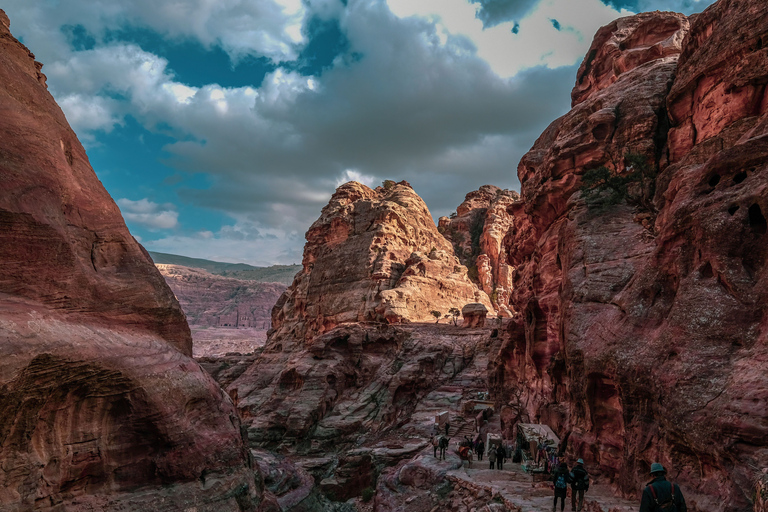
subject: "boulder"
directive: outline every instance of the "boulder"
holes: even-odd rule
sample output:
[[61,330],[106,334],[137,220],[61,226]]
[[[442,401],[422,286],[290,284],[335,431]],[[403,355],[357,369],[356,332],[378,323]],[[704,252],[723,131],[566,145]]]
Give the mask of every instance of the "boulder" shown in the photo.
[[488,310],[482,303],[471,303],[465,305],[462,309],[463,322],[462,327],[469,328],[482,327],[484,326]]

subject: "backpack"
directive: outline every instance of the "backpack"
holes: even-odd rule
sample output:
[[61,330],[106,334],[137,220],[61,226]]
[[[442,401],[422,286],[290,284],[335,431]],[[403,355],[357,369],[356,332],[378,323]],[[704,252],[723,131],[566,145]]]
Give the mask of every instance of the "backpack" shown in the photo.
[[573,490],[588,490],[589,486],[589,476],[587,472],[582,468],[577,466],[571,473],[571,475],[573,482]]
[[671,492],[670,497],[661,502],[659,500],[657,496],[656,491],[653,484],[649,485],[656,506],[655,510],[663,512],[678,512],[677,506],[675,502],[675,488],[674,484],[670,482]]
[[557,477],[555,481],[555,488],[563,490],[567,489],[567,481],[565,475],[561,472]]

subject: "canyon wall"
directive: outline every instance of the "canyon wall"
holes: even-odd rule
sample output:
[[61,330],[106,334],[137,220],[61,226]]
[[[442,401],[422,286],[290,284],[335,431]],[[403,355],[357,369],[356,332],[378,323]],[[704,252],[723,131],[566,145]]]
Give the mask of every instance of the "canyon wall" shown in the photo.
[[239,420],[229,398],[191,358],[190,332],[181,309],[144,249],[131,237],[116,206],[91,169],[84,150],[45,86],[45,77],[30,51],[10,34],[8,17],[0,10],[0,259],[0,500],[0,510],[180,510],[195,506],[200,510],[256,510],[261,498],[261,485],[241,436]]
[[[686,493],[689,510],[742,511],[751,509],[755,476],[768,460],[768,321],[766,306],[768,291],[766,220],[768,209],[768,46],[768,5],[759,1],[722,0],[692,18],[670,13],[648,13],[618,20],[600,30],[579,70],[570,112],[550,125],[518,165],[522,200],[510,206],[515,222],[503,243],[514,271],[511,307],[520,312],[495,363],[490,380],[497,398],[523,409],[523,419],[548,423],[566,440],[569,455],[583,458],[598,478],[611,480],[626,496],[639,496],[652,461],[662,462]],[[606,172],[626,184],[617,196],[606,181],[594,181],[594,172]],[[585,173],[595,186],[587,198]]]

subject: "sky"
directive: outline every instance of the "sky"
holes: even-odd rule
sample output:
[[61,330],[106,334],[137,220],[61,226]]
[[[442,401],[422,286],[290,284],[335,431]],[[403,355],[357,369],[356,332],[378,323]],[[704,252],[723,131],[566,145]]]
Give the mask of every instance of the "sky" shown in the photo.
[[85,148],[96,174],[117,203],[132,234],[149,250],[228,262],[262,265],[301,263],[305,233],[338,186],[352,179],[375,188],[385,180],[407,180],[426,202],[435,219],[453,212],[467,193],[487,183],[518,191],[517,163],[548,124],[568,111],[576,72],[598,28],[617,18],[648,10],[670,10],[689,14],[704,10],[713,0],[2,0],[14,33],[44,65],[48,86]]

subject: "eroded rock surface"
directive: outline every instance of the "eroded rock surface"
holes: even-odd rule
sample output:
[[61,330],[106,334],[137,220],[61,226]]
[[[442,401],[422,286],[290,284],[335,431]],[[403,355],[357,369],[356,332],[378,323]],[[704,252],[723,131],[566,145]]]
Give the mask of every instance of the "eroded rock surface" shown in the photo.
[[0,495],[0,510],[182,510],[197,506],[197,510],[256,510],[262,491],[240,433],[240,423],[232,403],[216,384],[191,358],[191,337],[182,310],[143,248],[130,235],[118,210],[89,165],[86,154],[44,84],[44,76],[30,51],[10,35],[7,17],[0,11],[0,259]]
[[[567,440],[569,454],[580,457],[629,496],[635,496],[646,480],[651,461],[660,461],[670,470],[669,477],[685,489],[689,510],[733,511],[750,509],[755,473],[768,461],[768,317],[765,306],[768,287],[766,230],[768,158],[765,87],[768,79],[764,41],[768,7],[763,1],[720,1],[692,19],[657,12],[620,20],[599,31],[579,74],[572,110],[547,129],[518,166],[523,202],[512,207],[516,223],[505,241],[510,264],[516,268],[511,304],[523,314],[503,346],[494,377],[494,390],[524,414],[524,421],[545,421]],[[655,180],[655,195],[640,203],[587,208],[579,191],[582,173],[602,165],[624,173],[626,151],[637,152],[660,171]]]
[[384,321],[391,323],[431,321],[433,309],[444,314],[454,307],[459,309],[468,302],[483,302],[490,305],[487,295],[477,289],[467,277],[467,269],[459,263],[449,242],[439,233],[423,200],[404,182],[373,190],[356,182],[351,182],[339,187],[317,221],[307,231],[302,270],[273,310],[272,323],[275,339],[288,338],[307,341],[342,324],[353,322]]
[[455,217],[440,217],[439,222],[439,230],[451,241],[460,260],[469,268],[483,291],[489,296],[494,309],[499,314],[506,317],[512,316],[509,306],[509,299],[512,288],[511,277],[512,268],[508,263],[503,240],[509,230],[514,225],[513,217],[508,211],[509,207],[520,198],[516,192],[498,188],[492,185],[484,185],[477,190],[467,194],[463,203],[457,208]]

